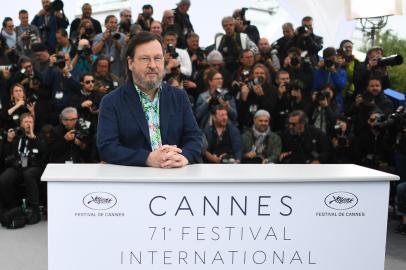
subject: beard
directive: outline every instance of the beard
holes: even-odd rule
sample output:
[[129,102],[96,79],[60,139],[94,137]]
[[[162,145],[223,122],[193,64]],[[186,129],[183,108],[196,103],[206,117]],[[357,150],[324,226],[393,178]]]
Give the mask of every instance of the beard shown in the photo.
[[143,90],[148,92],[151,91],[155,90],[161,86],[162,81],[165,74],[166,73],[157,71],[158,75],[157,75],[156,79],[148,79],[142,74],[134,72],[133,75],[134,82]]

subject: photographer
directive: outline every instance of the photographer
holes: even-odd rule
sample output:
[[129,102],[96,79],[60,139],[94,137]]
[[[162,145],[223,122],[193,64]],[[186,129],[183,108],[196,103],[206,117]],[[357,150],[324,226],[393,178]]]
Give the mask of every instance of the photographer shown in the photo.
[[247,50],[251,50],[254,55],[258,53],[258,49],[254,42],[250,40],[246,34],[242,33],[237,33],[235,30],[235,19],[231,17],[224,17],[222,20],[222,24],[225,34],[218,35],[215,39],[215,49],[219,51],[223,55],[224,59],[227,69],[231,72],[235,72],[239,66],[239,62],[242,51]]
[[331,137],[330,135],[331,141],[331,163],[336,164],[351,164],[356,162],[357,160],[354,144],[355,137],[351,131],[349,120],[345,117],[339,116],[336,121]]
[[83,20],[89,20],[92,25],[93,31],[96,35],[102,32],[102,28],[100,22],[97,20],[91,17],[92,13],[92,8],[90,4],[86,3],[82,5],[82,13],[81,17],[77,18],[75,18],[72,22],[69,35],[71,39],[76,39],[77,36],[80,36],[79,31],[81,29],[80,25],[81,25]]
[[333,47],[329,47],[323,50],[323,60],[319,62],[319,68],[315,70],[314,75],[313,86],[313,90],[320,91],[324,86],[328,84],[332,84],[334,88],[337,105],[340,112],[343,112],[344,106],[343,91],[347,83],[347,74],[345,70],[341,67],[337,61],[337,56],[336,51]]
[[101,98],[101,95],[94,89],[95,81],[94,76],[90,73],[83,73],[80,78],[80,83],[81,87],[80,92],[74,94],[71,99],[70,106],[75,107],[77,110],[79,117],[88,122],[89,127],[91,132],[94,133],[97,129],[97,119],[99,110],[99,106]]
[[273,120],[272,123],[272,130],[278,132],[283,130],[285,126],[286,118],[289,112],[288,105],[289,88],[288,86],[290,82],[290,76],[288,72],[284,70],[280,70],[276,75],[275,84],[276,82],[276,88],[273,92],[276,97],[275,107],[271,111],[271,115]]
[[56,33],[57,46],[56,47],[55,52],[56,54],[65,53],[69,53],[70,58],[72,58],[75,56],[76,52],[76,47],[68,37],[68,33],[67,32],[65,29],[58,29]]
[[238,112],[239,117],[238,118],[239,125],[241,130],[245,128],[250,128],[253,123],[253,117],[258,110],[265,110],[269,112],[273,112],[277,99],[274,90],[270,83],[270,79],[269,70],[262,64],[257,64],[252,68],[252,76],[246,81],[241,85],[241,89],[239,97],[237,104]]
[[174,10],[174,22],[176,26],[177,24],[176,28],[180,30],[180,35],[178,38],[178,47],[181,48],[186,48],[186,38],[189,33],[194,32],[193,26],[189,18],[189,14],[187,13],[191,5],[191,4],[190,0],[180,0],[180,1],[181,2],[177,3],[177,6]]
[[292,47],[287,51],[287,55],[283,62],[283,66],[282,69],[288,71],[292,80],[300,80],[303,84],[303,94],[307,97],[305,98],[310,98],[310,93],[312,89],[313,79],[313,69],[310,63],[304,61],[301,57],[301,50],[296,47]]
[[130,33],[130,29],[132,24],[132,14],[130,9],[122,9],[124,10],[120,11],[120,21],[118,25],[118,31],[126,35]]
[[359,145],[360,165],[379,170],[388,172],[389,167],[393,165],[392,155],[395,137],[394,139],[389,129],[388,130],[386,119],[379,109],[374,109],[369,115],[367,122],[367,128],[361,131],[360,135],[358,137],[357,144]]
[[364,62],[356,66],[354,73],[355,95],[362,93],[366,89],[368,80],[372,77],[377,77],[381,79],[382,89],[390,88],[390,80],[389,75],[387,71],[387,66],[392,66],[399,65],[403,63],[403,59],[401,55],[397,55],[388,57],[384,57],[384,52],[382,48],[378,47],[374,47],[368,50],[366,58]]
[[265,110],[259,110],[255,113],[254,117],[252,129],[245,131],[242,136],[242,140],[244,148],[244,155],[242,163],[258,163],[260,164],[275,163],[278,159],[281,152],[282,143],[280,137],[275,133],[270,130],[270,114]]
[[240,63],[238,68],[234,74],[234,80],[232,83],[232,94],[237,98],[241,90],[241,86],[248,81],[250,74],[251,76],[252,68],[255,63],[255,57],[252,51],[248,49],[246,49],[241,52],[239,59]]
[[83,121],[79,121],[77,111],[74,107],[67,107],[61,111],[60,117],[60,124],[53,129],[52,138],[51,137],[52,142],[50,148],[50,163],[83,163],[88,155],[87,146],[89,138],[89,129]]
[[124,76],[125,66],[121,57],[121,50],[125,43],[125,36],[123,33],[117,32],[117,18],[113,15],[108,15],[105,20],[105,26],[106,30],[102,33],[95,36],[93,42],[93,47],[92,49],[94,54],[99,55],[103,54],[108,57],[110,64],[110,71],[117,76],[120,77]]
[[47,154],[44,142],[38,138],[34,133],[34,117],[29,113],[25,113],[21,115],[19,128],[11,129],[7,130],[7,139],[4,145],[4,157],[6,169],[0,176],[0,204],[3,204],[8,210],[19,206],[18,197],[18,186],[22,183],[24,183],[26,193],[27,207],[26,212],[28,220],[28,224],[34,224],[40,221],[39,205],[40,201],[40,178],[45,167],[47,158]]
[[208,143],[207,150],[203,154],[205,160],[209,163],[240,163],[243,156],[243,148],[239,131],[234,125],[228,122],[228,113],[226,108],[220,104],[211,108],[212,124],[208,126],[203,130]]
[[51,4],[51,0],[42,0],[42,8],[37,14],[32,21],[31,24],[38,28],[41,36],[41,42],[45,44],[49,51],[49,52],[53,52],[55,50],[56,42],[56,31],[61,28],[65,29],[68,27],[69,23],[68,19],[65,15],[63,11],[64,6],[63,2],[59,0],[54,0]]
[[346,70],[347,74],[347,84],[344,90],[343,91],[343,95],[345,98],[345,105],[348,105],[352,103],[355,97],[354,95],[355,91],[354,78],[355,70],[360,62],[359,61],[353,54],[353,42],[349,40],[343,40],[340,44],[340,48],[339,50],[341,54],[342,52],[344,59],[344,64],[341,66]]
[[329,135],[333,131],[336,120],[338,114],[336,106],[334,102],[334,90],[332,85],[326,85],[321,91],[317,91],[313,92],[312,97],[312,102],[308,108],[307,113],[309,116],[309,124],[321,130],[324,134]]
[[31,115],[35,117],[35,101],[29,100],[26,99],[24,88],[21,84],[14,84],[11,88],[11,102],[9,107],[4,109],[2,118],[5,119],[5,125],[6,129],[15,127],[20,124],[20,117],[25,113],[31,113]]
[[16,47],[17,37],[14,27],[14,24],[12,18],[8,17],[5,17],[2,23],[1,36],[3,36],[6,40],[7,46],[10,48],[14,48]]
[[384,95],[380,78],[374,77],[370,77],[367,82],[367,90],[361,94],[357,95],[354,102],[351,107],[348,115],[354,119],[354,131],[356,135],[359,135],[362,130],[366,130],[368,128],[367,121],[371,112],[374,110],[379,109],[384,115],[388,115],[393,112],[394,107],[392,102],[389,98]]
[[110,72],[110,65],[109,58],[106,56],[101,55],[97,57],[93,64],[93,72],[95,80],[96,80],[95,85],[95,89],[102,95],[104,95],[112,91],[121,85],[122,82],[120,78],[114,74]]
[[208,85],[208,90],[204,92],[199,95],[196,102],[195,109],[196,119],[201,129],[203,129],[211,124],[211,114],[210,112],[213,107],[220,105],[228,112],[228,118],[235,124],[237,120],[237,112],[235,100],[233,96],[225,89],[222,89],[223,85],[223,75],[216,70],[212,69],[208,69],[205,74],[206,81]]
[[28,57],[33,57],[31,49],[32,44],[39,43],[41,42],[39,30],[36,26],[29,24],[29,16],[27,10],[20,10],[19,15],[20,25],[15,28],[17,36],[17,50],[20,55],[24,55]]
[[313,29],[313,20],[311,16],[307,16],[302,19],[302,25],[297,30],[296,38],[294,46],[300,48],[303,53],[305,54],[304,59],[310,63],[311,63],[313,67],[316,67],[319,61],[318,53],[323,47],[323,38],[314,34]]
[[281,135],[282,141],[282,152],[279,158],[281,163],[292,164],[318,164],[327,162],[329,157],[329,144],[326,136],[321,131],[314,127],[308,125],[308,119],[306,113],[300,110],[289,113],[287,120],[287,127]]
[[164,34],[163,43],[166,48],[165,55],[165,66],[166,74],[169,75],[179,66],[181,74],[188,78],[192,75],[192,65],[191,60],[186,50],[181,49],[177,48],[177,35],[173,32],[168,32]]
[[[174,32],[178,35],[176,36],[180,37],[182,33],[181,34],[180,26],[177,24],[175,24],[175,20],[174,11],[172,10],[166,10],[163,12],[163,16],[161,22],[162,29],[162,33],[170,32]],[[178,44],[179,42],[179,38],[178,39]],[[195,32],[190,32],[193,33]]]
[[92,52],[91,46],[89,40],[85,39],[81,39],[78,43],[78,46],[75,54],[72,60],[72,76],[73,76],[75,80],[79,81],[81,75],[86,72],[91,72],[92,70],[92,66],[96,58],[96,57]]
[[271,47],[267,38],[260,38],[258,42],[258,45],[259,53],[256,57],[256,62],[262,63],[263,64],[268,68],[272,75],[276,74],[276,73],[280,68],[280,63],[279,59],[277,55],[277,50],[276,50],[272,48]]
[[142,13],[138,14],[137,22],[136,23],[142,27],[143,31],[150,31],[150,29],[151,25],[154,20],[152,16],[153,14],[153,7],[149,4],[147,4],[142,7]]
[[248,9],[249,8],[241,8],[243,9],[238,9],[234,11],[232,16],[236,21],[236,32],[240,33],[244,33],[256,44],[258,44],[260,37],[259,32],[256,26],[252,25],[250,21],[246,20],[245,15],[245,14]]
[[294,29],[293,24],[289,22],[282,24],[282,27],[283,37],[282,37],[275,41],[272,45],[273,48],[277,50],[278,55],[280,64],[281,63],[283,63],[287,55],[287,53],[290,48],[295,46],[296,37]]

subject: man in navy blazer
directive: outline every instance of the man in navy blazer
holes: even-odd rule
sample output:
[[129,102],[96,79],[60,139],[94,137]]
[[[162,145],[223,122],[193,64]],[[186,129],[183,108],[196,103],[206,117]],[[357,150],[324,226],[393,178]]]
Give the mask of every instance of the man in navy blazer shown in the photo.
[[195,120],[187,94],[183,91],[162,83],[164,75],[164,57],[162,43],[159,36],[149,32],[141,32],[130,41],[127,52],[128,64],[128,82],[107,95],[102,100],[100,108],[97,136],[97,144],[101,160],[112,164],[169,168],[180,167],[197,162],[200,157],[202,146],[202,135]]

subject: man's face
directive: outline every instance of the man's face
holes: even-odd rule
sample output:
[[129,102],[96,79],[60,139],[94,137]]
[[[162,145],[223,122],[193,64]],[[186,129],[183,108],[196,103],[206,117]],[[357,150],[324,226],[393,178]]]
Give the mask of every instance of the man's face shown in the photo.
[[31,75],[33,74],[33,67],[32,62],[25,62],[21,64],[21,69],[25,69],[26,74]]
[[382,91],[382,89],[381,84],[379,80],[370,80],[368,83],[367,90],[374,96],[378,96]]
[[266,116],[259,116],[254,119],[254,125],[256,130],[260,132],[264,132],[268,129],[269,125],[269,118]]
[[268,52],[270,49],[269,41],[265,38],[261,38],[258,43],[258,47],[261,52]]
[[29,23],[29,18],[28,13],[21,13],[19,16],[20,23],[23,25],[28,25]]
[[21,120],[20,127],[24,129],[25,133],[28,134],[34,129],[34,119],[30,116],[26,116],[28,117],[25,117]]
[[156,21],[155,21],[151,24],[150,31],[150,32],[154,33],[160,36],[162,33],[162,28],[160,23]]
[[98,63],[96,67],[96,73],[100,76],[107,76],[109,71],[109,62],[106,60],[99,60]]
[[117,18],[115,17],[111,17],[105,25],[106,29],[107,29],[112,32],[116,31],[117,27]]
[[312,26],[313,20],[306,20],[302,21],[302,26],[304,26],[310,29],[312,29]]
[[244,22],[241,17],[237,17],[236,19],[235,17],[235,29],[239,30],[237,31],[242,31],[244,26]]
[[252,67],[255,62],[254,56],[252,52],[253,51],[247,51],[245,52],[244,52],[240,61],[244,67],[244,68],[248,68]]
[[226,35],[230,36],[234,34],[235,30],[235,23],[231,20],[226,20],[225,22],[224,20],[223,26],[224,32],[225,30]]
[[124,11],[122,15],[120,17],[121,22],[131,23],[132,15],[130,11]]
[[17,86],[16,85],[13,89],[12,93],[12,97],[14,101],[24,100],[23,99],[25,98],[25,94],[23,89],[21,87]]
[[294,37],[294,29],[289,27],[282,27],[283,35],[284,37],[289,39]]
[[190,6],[186,4],[183,4],[178,6],[178,10],[181,12],[179,13],[186,14],[190,7]]
[[288,118],[288,125],[289,133],[292,135],[299,135],[303,133],[304,129],[304,124],[300,123],[300,119],[299,116],[292,116]]
[[197,50],[199,47],[199,38],[194,36],[187,39],[187,45],[189,49],[193,50]]
[[143,9],[143,15],[148,18],[152,17],[153,13],[153,9],[151,8],[145,8],[147,9]]
[[10,20],[6,22],[5,28],[6,32],[11,33],[13,32],[14,28],[14,24],[12,20]]
[[81,85],[83,90],[87,92],[89,92],[93,91],[94,87],[95,81],[94,77],[89,75],[90,76],[86,76],[82,79],[84,80],[80,82]]
[[91,5],[84,5],[82,8],[82,14],[83,18],[90,18],[92,13],[92,9]]
[[211,68],[213,68],[218,71],[219,71],[224,64],[224,62],[222,61],[216,60],[212,60],[209,64]]
[[42,0],[42,6],[45,11],[49,11],[51,7],[51,1],[49,0]]
[[264,69],[260,67],[258,67],[254,69],[253,72],[253,77],[256,78],[261,77],[265,79],[266,77],[266,73]]
[[213,120],[214,124],[218,127],[226,127],[228,120],[228,115],[227,110],[223,109],[219,110],[216,110],[216,112],[213,118]]
[[352,43],[348,42],[344,44],[343,47],[343,48],[345,55],[350,56],[352,55],[353,45]]
[[62,119],[62,123],[66,130],[71,130],[75,128],[78,117],[78,115],[73,112],[69,113],[68,113],[64,119]]
[[277,83],[278,85],[285,84],[290,82],[290,78],[289,73],[283,73],[279,74],[279,75],[277,79]]
[[33,53],[35,57],[36,58],[41,62],[45,62],[49,60],[49,53],[46,51],[42,51],[38,52],[35,52]]
[[142,90],[147,91],[151,91],[157,89],[160,85],[165,74],[164,69],[164,59],[162,47],[160,43],[156,39],[147,43],[142,44],[137,46],[134,53],[134,57],[132,59],[128,58],[128,67],[132,72],[133,80]]
[[166,24],[169,25],[173,25],[174,23],[174,15],[172,11],[170,10],[168,10],[164,12],[163,18]]
[[177,44],[177,42],[176,37],[172,35],[166,35],[164,38],[164,45],[167,46],[168,44],[172,44],[175,48]]
[[63,46],[67,45],[68,41],[68,38],[63,36],[59,33],[57,32],[55,36],[56,36],[56,40],[58,44]]

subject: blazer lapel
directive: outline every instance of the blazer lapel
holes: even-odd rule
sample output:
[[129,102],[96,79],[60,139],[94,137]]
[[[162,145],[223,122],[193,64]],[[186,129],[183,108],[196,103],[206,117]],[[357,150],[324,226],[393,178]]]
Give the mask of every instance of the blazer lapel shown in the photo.
[[149,143],[150,145],[150,138],[147,120],[146,119],[139,96],[135,88],[132,83],[133,82],[129,82],[128,84],[127,82],[125,101],[133,117],[136,121],[141,129],[143,134]]
[[167,142],[167,135],[170,116],[171,111],[170,104],[170,97],[168,91],[167,85],[163,84],[162,87],[159,103],[160,109],[160,124],[161,140],[163,145],[168,143]]

